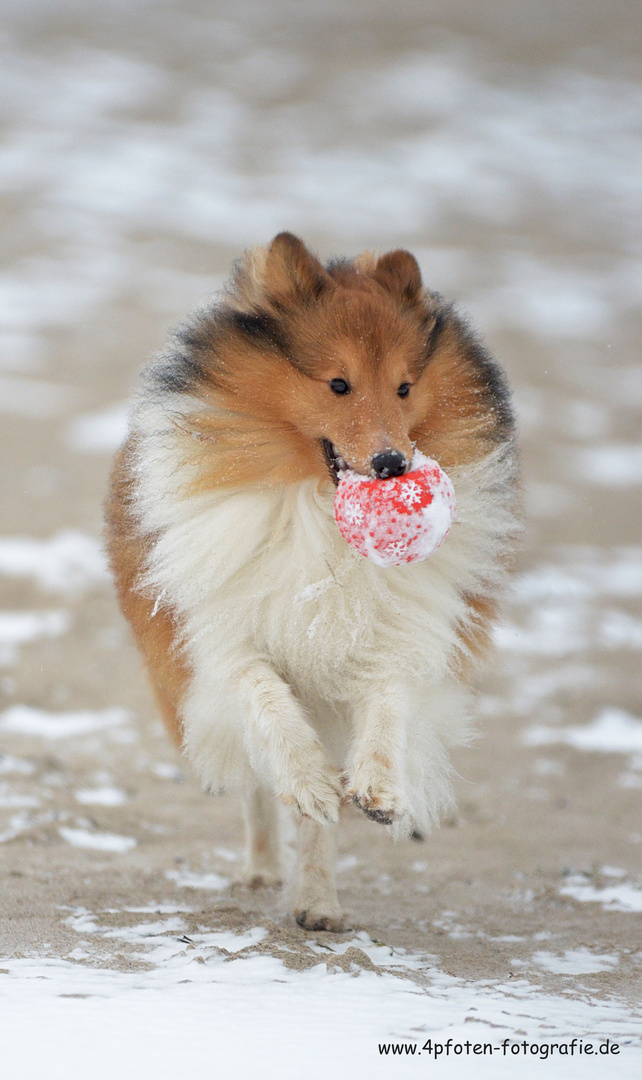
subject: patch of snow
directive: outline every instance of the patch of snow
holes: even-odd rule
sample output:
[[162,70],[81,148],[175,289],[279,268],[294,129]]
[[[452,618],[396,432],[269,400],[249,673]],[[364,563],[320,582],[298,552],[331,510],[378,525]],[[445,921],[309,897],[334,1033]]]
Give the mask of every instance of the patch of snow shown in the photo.
[[109,786],[104,786],[99,788],[77,790],[74,794],[75,800],[82,804],[108,806],[114,807],[123,805],[128,801],[128,797],[125,792],[118,788]]
[[511,585],[511,593],[519,602],[528,603],[556,600],[584,600],[596,596],[619,596],[625,598],[642,594],[642,548],[635,546],[620,546],[608,549],[569,546],[558,549],[560,562],[544,564],[520,575],[515,575]]
[[579,874],[569,878],[566,884],[560,888],[560,893],[582,902],[591,902],[600,903],[606,910],[622,912],[642,912],[642,889],[626,883],[601,887],[595,886]]
[[98,927],[95,915],[83,907],[78,907],[73,910],[72,914],[65,919],[65,923],[73,928],[76,932],[86,934],[98,933]]
[[141,923],[134,926],[123,926],[115,928],[101,928],[102,937],[112,938],[144,945],[149,944],[151,939],[163,938],[167,934],[184,933],[186,928],[184,920],[176,914],[175,917],[157,921]]
[[618,778],[618,785],[623,788],[627,789],[642,790],[642,776],[640,773],[630,772],[624,772]]
[[230,931],[216,931],[190,935],[196,943],[208,948],[214,947],[233,954],[238,953],[245,949],[250,949],[264,941],[268,936],[268,931],[261,927],[254,927],[241,933],[237,933]]
[[611,970],[619,964],[619,956],[610,954],[597,954],[584,947],[569,949],[562,954],[539,951],[532,955],[532,961],[538,966],[551,973],[568,976],[573,976]]
[[622,611],[613,610],[605,612],[601,618],[598,633],[600,644],[606,649],[619,649],[642,650],[642,620]]
[[166,871],[165,876],[167,879],[173,881],[177,887],[211,890],[219,891],[228,887],[230,883],[230,879],[213,872],[204,872],[200,873],[191,871],[187,870],[176,870]]
[[[124,259],[105,242],[104,234],[92,250],[80,234],[72,243],[57,246],[37,258],[24,259],[0,275],[0,317],[8,329],[34,334],[45,333],[55,327],[76,326],[93,312],[98,304],[107,300],[118,277],[125,272]],[[0,159],[0,188],[6,189],[3,172],[12,149],[6,141]],[[24,179],[27,187],[38,171],[38,163],[33,159],[29,179]],[[31,149],[37,155],[45,149],[34,140]],[[46,183],[43,171],[43,160],[40,156],[40,181]],[[40,211],[43,215],[46,198],[40,194]],[[72,174],[67,170],[67,182],[71,182]],[[69,156],[68,146],[62,157]]]
[[105,832],[91,832],[84,829],[64,827],[60,827],[58,831],[64,840],[72,846],[80,848],[112,852],[123,853],[135,847],[138,842],[133,838]]
[[16,793],[10,788],[8,784],[2,783],[0,786],[0,809],[34,809],[40,807],[40,801],[33,796]]
[[549,602],[553,600],[583,600],[593,595],[594,582],[590,582],[579,576],[576,569],[570,570],[558,564],[546,564],[515,577],[511,584],[511,593],[516,600],[522,603],[536,603],[545,600]]
[[68,530],[57,534],[48,540],[17,536],[0,538],[0,573],[10,576],[30,578],[42,588],[55,592],[64,593],[79,591],[109,581],[109,576],[106,561],[100,542],[96,539],[74,530]]
[[174,764],[162,762],[158,762],[151,765],[151,771],[157,776],[162,779],[166,779],[174,781],[180,781],[183,777],[181,770]]
[[595,612],[587,605],[582,605],[579,601],[574,604],[551,603],[548,607],[533,610],[528,613],[525,625],[521,626],[506,622],[495,628],[494,639],[497,646],[507,652],[539,656],[565,655],[582,652],[589,649],[642,651],[642,620],[622,611]]
[[[578,571],[600,595],[613,595],[625,598],[642,595],[642,547],[630,545],[605,550],[597,548],[579,548]],[[572,547],[568,554],[571,559],[575,556]]]
[[235,862],[239,860],[239,853],[230,849],[219,847],[217,847],[212,850],[214,850],[214,854],[228,862]]
[[121,446],[127,436],[129,403],[118,403],[97,412],[84,414],[76,417],[67,424],[64,433],[64,439],[69,447],[79,452],[102,453],[113,453]]
[[542,656],[563,656],[583,650],[587,643],[584,622],[579,611],[563,604],[551,604],[546,607],[540,607],[530,612],[529,617],[530,625],[522,627],[515,624],[505,623],[495,627],[494,640],[499,649],[510,652]]
[[11,816],[5,826],[4,831],[0,832],[0,843],[11,841],[20,834],[29,830],[36,824],[38,824],[38,819],[24,809],[19,812]]
[[23,705],[14,705],[0,714],[0,730],[12,734],[50,739],[72,738],[85,735],[127,723],[133,718],[131,712],[123,708],[112,708],[94,711],[89,710],[55,713]]
[[35,771],[35,767],[32,763],[8,754],[0,754],[0,774],[16,773],[24,775],[32,775]]
[[642,484],[642,444],[622,444],[610,443],[599,446],[588,447],[574,451],[570,459],[574,476],[583,480],[602,487],[618,489]]
[[18,646],[35,641],[42,637],[49,638],[61,635],[68,630],[71,622],[69,614],[61,610],[55,611],[24,611],[0,612],[0,666],[12,664],[18,659]]
[[309,947],[320,955],[332,954],[343,955],[350,949],[359,949],[378,967],[405,969],[407,971],[417,971],[428,962],[434,962],[437,958],[428,954],[421,956],[409,952],[402,948],[394,948],[382,942],[373,940],[366,931],[358,931],[352,939],[329,939],[321,943],[311,940]]
[[72,960],[82,960],[86,959],[91,960],[92,956],[90,951],[80,946],[79,945],[67,954],[67,959]]
[[200,929],[189,933],[188,940],[181,941],[177,947],[176,939],[167,935],[185,934],[186,924],[179,916],[193,909],[169,904],[162,904],[141,908],[126,908],[127,912],[136,913],[168,914],[176,917],[133,925],[100,927],[97,922],[98,915],[92,915],[83,907],[76,908],[65,921],[79,933],[100,933],[104,939],[116,939],[139,945],[148,950],[144,955],[158,963],[171,958],[182,951],[183,944],[198,945],[206,957],[214,949],[217,954],[222,950],[228,953],[236,953],[260,944],[268,935],[268,931],[258,926],[240,933],[226,930],[218,931]]
[[555,728],[539,725],[529,728],[522,738],[526,746],[540,746],[561,743],[582,751],[613,753],[634,753],[642,751],[642,720],[621,709],[615,708],[605,708],[591,724],[580,726]]
[[338,872],[355,868],[360,864],[359,858],[355,855],[351,853],[343,856],[338,859],[336,864],[336,868]]
[[545,703],[548,713],[552,708],[552,703],[559,699],[560,695],[566,695],[581,688],[595,691],[600,684],[601,676],[593,665],[566,662],[556,667],[550,665],[546,668],[529,674],[525,672],[520,678],[514,679],[511,697],[511,709],[522,715],[526,715],[535,710]]

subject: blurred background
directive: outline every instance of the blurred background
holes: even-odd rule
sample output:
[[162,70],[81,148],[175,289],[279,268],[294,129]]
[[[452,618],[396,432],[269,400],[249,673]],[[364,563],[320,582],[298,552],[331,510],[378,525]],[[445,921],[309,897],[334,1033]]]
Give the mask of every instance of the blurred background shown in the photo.
[[[351,849],[381,859],[376,881],[358,855],[344,864],[342,889],[361,918],[407,945],[441,925],[450,970],[472,971],[467,920],[510,928],[528,965],[534,933],[555,924],[559,947],[577,945],[577,904],[594,942],[630,955],[630,912],[642,910],[640,791],[642,787],[642,546],[642,371],[640,364],[642,269],[642,8],[631,0],[236,0],[95,0],[3,0],[1,7],[0,296],[1,533],[0,538],[0,732],[3,738],[0,840],[17,868],[10,949],[55,940],[70,950],[77,930],[51,922],[51,901],[109,904],[103,870],[124,904],[135,876],[156,892],[185,886],[165,869],[186,858],[194,873],[227,874],[241,835],[230,804],[207,804],[167,745],[107,580],[100,547],[101,509],[111,455],[124,433],[126,404],[141,366],[178,320],[220,286],[243,249],[289,228],[325,257],[405,246],[418,256],[427,286],[459,301],[510,374],[520,419],[528,522],[506,623],[497,634],[501,658],[480,699],[485,739],[461,759],[460,817],[431,841],[420,862],[361,820],[351,822]],[[236,893],[234,919],[266,904]],[[479,961],[488,972],[503,954],[496,943]],[[24,889],[31,890],[28,935],[22,920]],[[227,855],[216,856],[212,836],[227,836]]]
[[3,234],[0,276],[0,409],[3,416],[2,531],[44,537],[65,525],[98,533],[109,457],[125,430],[125,402],[147,357],[163,344],[168,329],[222,284],[242,249],[290,228],[325,257],[404,245],[418,255],[427,286],[459,301],[510,373],[521,423],[529,533],[524,550],[557,543],[632,544],[640,521],[642,375],[639,363],[642,281],[642,84],[639,77],[642,16],[631,0],[544,0],[535,5],[524,0],[299,2],[205,2],[4,0],[0,61],[3,74],[0,209]]
[[[241,250],[286,228],[298,233],[324,257],[405,245],[419,256],[427,285],[461,302],[511,373],[522,418],[527,474],[527,503],[538,537],[554,539],[566,534],[565,514],[594,536],[606,538],[615,507],[609,485],[635,484],[642,476],[638,438],[642,388],[635,352],[640,326],[641,261],[642,89],[639,79],[642,15],[631,0],[420,2],[220,2],[3,0],[0,186],[3,234],[0,294],[1,406],[12,451],[3,476],[5,529],[49,530],[53,515],[97,525],[96,500],[80,501],[76,472],[97,474],[105,461],[74,457],[111,448],[122,429],[122,403],[148,353],[162,345],[167,328],[221,283]],[[98,425],[66,423],[73,414],[107,406]],[[47,424],[47,452],[35,451]]]

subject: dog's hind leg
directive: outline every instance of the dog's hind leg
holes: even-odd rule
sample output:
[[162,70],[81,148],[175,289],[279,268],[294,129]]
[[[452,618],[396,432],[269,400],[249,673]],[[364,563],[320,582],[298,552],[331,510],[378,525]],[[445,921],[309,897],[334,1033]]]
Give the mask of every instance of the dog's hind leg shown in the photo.
[[402,764],[405,754],[407,704],[401,689],[393,688],[371,692],[358,701],[353,712],[354,733],[348,795],[369,818],[383,824],[390,824],[394,821],[404,831],[410,832],[410,817],[406,804],[402,779]]
[[340,907],[336,887],[335,874],[336,836],[337,826],[322,826],[311,819],[303,817],[297,821],[297,863],[294,887],[294,913],[297,923],[307,930],[324,930],[337,932],[343,930],[343,914]]
[[246,859],[240,881],[252,888],[279,883],[281,877],[278,809],[275,795],[265,787],[261,785],[243,797],[243,805],[246,833]]

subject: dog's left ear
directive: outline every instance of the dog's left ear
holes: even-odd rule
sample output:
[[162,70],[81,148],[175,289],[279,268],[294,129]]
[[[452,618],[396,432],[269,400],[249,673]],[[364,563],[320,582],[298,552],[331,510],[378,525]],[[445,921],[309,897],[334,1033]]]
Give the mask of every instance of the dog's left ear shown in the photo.
[[319,261],[306,247],[300,239],[288,232],[282,232],[275,237],[267,251],[263,272],[263,287],[269,299],[285,302],[296,300],[305,302],[316,299],[327,289],[335,287],[335,283]]
[[375,279],[399,299],[407,303],[412,304],[419,302],[423,294],[423,285],[419,266],[414,256],[409,252],[403,249],[398,249],[384,255],[378,259],[373,275]]

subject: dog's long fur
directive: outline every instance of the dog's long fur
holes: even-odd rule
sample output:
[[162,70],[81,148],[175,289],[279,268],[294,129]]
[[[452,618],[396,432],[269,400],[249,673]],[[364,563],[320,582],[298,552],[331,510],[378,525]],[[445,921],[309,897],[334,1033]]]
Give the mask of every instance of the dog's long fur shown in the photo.
[[[240,263],[224,298],[180,328],[167,351],[150,366],[132,416],[128,441],[116,460],[107,512],[110,558],[122,606],[143,651],[165,720],[209,790],[238,788],[246,795],[249,836],[248,878],[270,880],[278,875],[274,822],[274,792],[300,812],[301,858],[294,908],[302,926],[336,928],[342,922],[331,867],[332,830],[342,799],[351,798],[373,819],[391,822],[396,837],[432,827],[452,805],[450,747],[467,739],[471,671],[486,650],[516,525],[515,502],[517,471],[512,414],[504,376],[466,324],[438,294],[425,292],[415,259],[405,250],[322,266],[297,238],[281,233],[267,249],[253,249]],[[444,545],[425,562],[381,569],[346,545],[333,522],[333,454],[363,473],[371,472],[373,455],[394,447],[409,463],[413,447],[438,460],[455,485],[457,518]],[[350,392],[334,394],[329,382],[343,378]]]

